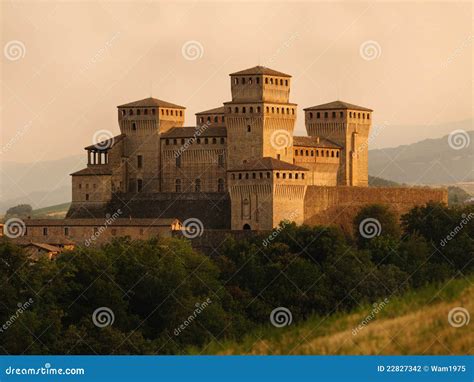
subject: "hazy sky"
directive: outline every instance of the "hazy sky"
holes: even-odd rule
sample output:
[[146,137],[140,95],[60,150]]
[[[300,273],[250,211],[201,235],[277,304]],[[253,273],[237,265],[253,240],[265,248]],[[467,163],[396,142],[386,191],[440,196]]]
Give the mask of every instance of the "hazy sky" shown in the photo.
[[[221,105],[230,99],[229,73],[261,64],[293,75],[291,101],[298,104],[297,134],[305,134],[302,108],[339,99],[375,109],[374,124],[382,127],[372,142],[372,147],[394,146],[448,133],[434,126],[472,118],[473,20],[471,3],[398,2],[152,2],[89,1],[85,2],[27,2],[3,1],[1,6],[2,50],[1,91],[2,161],[30,161],[55,159],[84,152],[83,147],[91,144],[96,130],[106,129],[118,134],[116,105],[151,96],[186,106],[186,125],[194,125],[194,113]],[[414,129],[412,125],[421,125],[423,129]]]

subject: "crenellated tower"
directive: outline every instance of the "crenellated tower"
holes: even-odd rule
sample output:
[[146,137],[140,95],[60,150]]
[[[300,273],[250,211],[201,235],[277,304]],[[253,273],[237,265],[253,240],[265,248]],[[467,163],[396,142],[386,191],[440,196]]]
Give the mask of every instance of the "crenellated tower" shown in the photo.
[[293,152],[292,148],[293,134],[296,118],[296,104],[289,102],[291,76],[262,66],[252,68],[231,74],[231,85],[232,101],[224,103],[224,111],[228,140],[228,160],[229,168],[239,165],[247,161],[267,157],[272,157],[292,164],[293,158]]
[[339,170],[338,171],[338,185],[368,187],[368,142],[372,118],[372,110],[367,108],[351,104],[339,100],[330,103],[319,105],[304,109],[305,113],[305,123],[308,135],[327,139],[334,142],[342,147]]

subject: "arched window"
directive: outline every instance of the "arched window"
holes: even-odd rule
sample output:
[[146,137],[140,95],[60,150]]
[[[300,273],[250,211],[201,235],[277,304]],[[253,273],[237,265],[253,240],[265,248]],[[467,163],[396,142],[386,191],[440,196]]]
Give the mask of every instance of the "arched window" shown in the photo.
[[328,112],[325,112],[324,114],[324,118],[328,118]]
[[164,115],[164,109],[161,109],[161,114]]
[[272,113],[274,113],[274,107],[272,107],[271,110]]
[[246,113],[246,108],[245,105],[242,109],[242,113]]
[[326,157],[329,157],[329,150],[326,150]]
[[249,179],[249,173],[245,173],[245,179]]
[[263,179],[263,174],[261,171],[259,174],[259,178],[262,179]]
[[219,178],[218,181],[218,192],[224,192],[224,180],[221,178]]
[[286,173],[283,173],[282,176],[283,179],[286,179]]
[[340,113],[340,117],[343,118],[344,116],[344,112],[341,111]]
[[259,105],[257,108],[257,113],[260,113],[261,111],[261,109]]
[[311,150],[311,156],[314,157],[314,150]]
[[183,112],[181,111],[179,111],[179,116],[183,117],[181,116],[183,116]]
[[304,173],[300,174],[302,175],[302,179],[305,179],[305,174]]
[[223,115],[221,118],[222,123],[223,121],[224,123],[225,118]]
[[284,113],[285,115],[285,108],[282,107],[281,111],[283,115]]
[[144,109],[144,115],[148,115],[148,109]]
[[267,178],[270,178],[271,176],[270,172],[267,172]]
[[288,175],[289,179],[292,179],[292,174],[291,171]]
[[239,173],[238,178],[239,180],[242,179],[242,175],[243,174]]
[[255,179],[256,179],[256,173],[252,173],[252,178]]
[[250,107],[249,110],[250,113],[253,113],[254,112],[253,107]]
[[134,121],[132,124],[132,130],[135,131],[136,129],[136,124]]
[[334,157],[334,152],[335,151],[331,150],[331,157]]
[[141,115],[141,110],[139,109],[137,109],[137,115]]
[[280,79],[280,85],[283,85],[283,81],[284,80]]
[[277,172],[276,174],[276,178],[279,179],[280,177],[280,173]]
[[201,181],[198,177],[196,180],[195,178],[195,192],[201,192]]
[[268,78],[265,78],[265,84],[268,84]]
[[209,115],[207,118],[207,119],[208,124],[211,120],[211,118]]
[[316,157],[319,157],[319,150],[316,150]]
[[295,150],[295,156],[298,156],[298,150]]
[[247,127],[247,132],[251,132],[251,127],[249,124]]
[[166,145],[169,145],[169,139],[166,139],[165,142]]
[[336,152],[336,157],[339,158],[339,151]]
[[129,111],[129,115],[133,115],[133,109],[130,109]]
[[324,157],[324,150],[321,150],[321,157]]
[[173,139],[173,144],[176,145],[177,145],[177,139]]
[[309,114],[309,118],[312,119],[313,118],[313,114],[311,111]]
[[358,113],[358,117],[356,118],[360,119],[361,115],[361,113]]
[[218,118],[216,115],[214,118],[214,122],[217,123],[218,122]]
[[336,118],[336,113],[334,110],[332,113],[332,118]]
[[299,178],[299,174],[297,172],[295,175],[295,179],[298,179]]
[[288,80],[285,80],[285,86],[288,86]]
[[266,110],[266,112],[269,113],[269,107],[267,105]]
[[317,112],[316,114],[316,118],[319,119],[320,117],[320,112]]
[[232,111],[231,107],[228,107],[228,112],[231,113],[232,113]]
[[218,154],[218,166],[220,167],[224,167],[224,155],[222,154]]
[[300,150],[300,155],[303,156],[303,150]]
[[253,82],[252,78],[249,78],[248,81],[249,84],[252,84]]
[[199,144],[201,143],[201,139],[199,138],[198,137],[196,141],[198,145]]
[[239,111],[238,107],[235,107],[234,111],[236,112],[234,113],[238,113]]
[[204,142],[205,144],[209,144],[209,139],[207,138],[205,138]]
[[245,84],[245,78],[242,78],[241,81],[242,84]]
[[166,115],[169,115],[169,111],[170,110],[166,109]]
[[370,113],[367,113],[367,119],[370,119]]
[[202,117],[201,118],[200,116],[199,121],[201,124],[204,122],[204,118]]
[[181,192],[181,179],[176,179],[175,182],[175,192]]
[[225,143],[225,138],[220,138],[220,143],[223,144]]
[[295,112],[295,109],[293,107],[292,109],[292,113],[294,116]]
[[215,138],[213,138],[212,141],[213,144],[217,144],[217,139]]
[[152,109],[152,114],[155,115],[156,114],[156,110],[154,109]]
[[259,80],[261,79],[258,77],[256,77],[256,84],[259,84],[261,82]]
[[307,156],[309,156],[309,152],[307,149],[305,152],[306,157]]

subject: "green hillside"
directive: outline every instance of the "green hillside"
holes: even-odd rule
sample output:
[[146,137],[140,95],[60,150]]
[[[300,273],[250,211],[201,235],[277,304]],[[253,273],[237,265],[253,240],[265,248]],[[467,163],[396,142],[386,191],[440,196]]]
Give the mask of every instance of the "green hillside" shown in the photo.
[[370,305],[365,305],[348,314],[336,314],[324,317],[315,316],[301,323],[295,322],[284,328],[276,328],[270,325],[260,331],[248,335],[239,342],[215,342],[204,348],[192,352],[208,354],[324,354],[358,355],[383,354],[387,355],[426,354],[442,355],[451,354],[474,354],[474,333],[472,323],[456,328],[449,324],[448,315],[451,309],[461,306],[469,312],[474,312],[474,278],[453,280],[441,285],[431,286],[391,299],[375,314],[375,319],[371,320],[354,334],[354,331],[375,308]]
[[33,210],[32,214],[32,218],[44,218],[59,219],[64,218],[69,208],[71,203],[67,202],[68,203],[64,203],[60,204]]

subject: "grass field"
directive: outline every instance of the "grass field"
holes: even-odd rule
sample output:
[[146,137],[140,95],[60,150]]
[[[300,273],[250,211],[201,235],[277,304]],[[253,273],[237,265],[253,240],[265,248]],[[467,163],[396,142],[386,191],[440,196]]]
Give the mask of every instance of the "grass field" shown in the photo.
[[353,332],[371,312],[374,308],[370,305],[361,306],[355,311],[345,314],[336,314],[324,317],[313,317],[304,322],[295,322],[284,328],[267,327],[256,333],[249,334],[239,342],[213,342],[204,349],[191,351],[192,353],[215,354],[310,354],[370,355],[377,354],[389,355],[428,354],[434,355],[467,354],[474,354],[474,332],[472,322],[460,327],[453,327],[448,320],[448,314],[454,308],[461,307],[474,314],[474,277],[452,280],[442,285],[426,287],[417,291],[410,292],[402,296],[390,298],[383,308],[375,315],[375,319],[370,321],[353,335]]
[[32,211],[32,218],[49,218],[60,219],[64,218],[68,210],[71,203],[69,202],[65,203],[46,207],[39,209],[37,209]]

